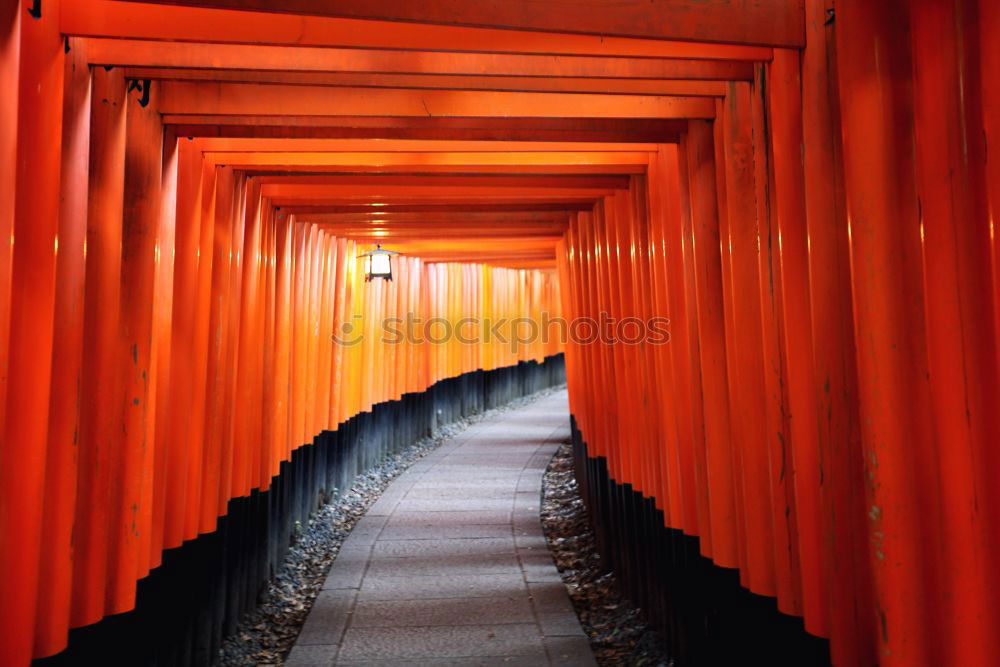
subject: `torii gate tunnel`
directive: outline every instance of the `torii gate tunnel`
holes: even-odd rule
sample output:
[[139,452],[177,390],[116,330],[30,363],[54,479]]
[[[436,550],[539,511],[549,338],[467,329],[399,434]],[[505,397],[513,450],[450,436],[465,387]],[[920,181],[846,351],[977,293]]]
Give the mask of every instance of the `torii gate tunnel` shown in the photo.
[[[206,664],[284,555],[293,522],[305,520],[330,489],[444,422],[566,380],[570,393],[577,477],[604,556],[667,640],[679,664],[724,664],[733,655],[841,665],[1000,665],[1000,306],[1000,4],[994,0],[504,0],[283,0],[2,0],[0,24],[0,664],[72,661],[101,647],[130,664]],[[380,244],[393,252],[393,280],[367,280],[361,255]]]

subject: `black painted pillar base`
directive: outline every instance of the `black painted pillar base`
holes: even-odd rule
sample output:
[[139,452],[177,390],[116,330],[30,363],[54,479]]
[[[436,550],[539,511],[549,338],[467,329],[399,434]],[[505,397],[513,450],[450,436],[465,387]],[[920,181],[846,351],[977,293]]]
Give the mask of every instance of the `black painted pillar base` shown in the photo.
[[616,574],[626,596],[642,609],[648,621],[664,633],[669,649],[679,665],[792,665],[799,667],[830,664],[828,641],[806,633],[801,619],[778,612],[776,599],[754,594],[740,585],[738,570],[719,567],[699,553],[699,539],[665,527],[663,514],[651,500],[610,478],[604,457],[588,457],[587,446],[571,417],[575,475],[594,530],[599,552]]
[[334,432],[322,432],[313,442],[294,451],[266,492],[254,491],[248,496],[232,499],[216,530],[164,552],[162,565],[138,582],[136,607],[133,611],[108,617],[98,623],[71,631],[67,650],[33,664],[37,667],[72,665],[117,665],[140,666],[211,665],[224,639],[233,633],[240,619],[257,605],[259,596],[285,560],[295,522],[307,523],[311,514],[334,495],[335,490],[349,487],[353,478],[391,454],[399,452],[444,425],[539,390],[565,383],[565,366],[561,353],[539,364],[533,361],[491,371],[477,371],[441,381],[424,391],[374,406],[372,411],[355,415]]

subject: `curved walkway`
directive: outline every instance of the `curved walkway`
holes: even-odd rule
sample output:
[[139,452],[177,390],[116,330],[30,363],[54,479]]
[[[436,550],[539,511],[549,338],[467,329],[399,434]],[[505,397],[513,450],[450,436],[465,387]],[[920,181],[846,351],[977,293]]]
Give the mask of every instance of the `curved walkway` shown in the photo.
[[539,515],[542,475],[557,446],[569,437],[567,397],[565,390],[477,423],[424,458],[393,482],[346,539],[286,664],[296,667],[342,665],[594,665],[592,654],[544,541]]

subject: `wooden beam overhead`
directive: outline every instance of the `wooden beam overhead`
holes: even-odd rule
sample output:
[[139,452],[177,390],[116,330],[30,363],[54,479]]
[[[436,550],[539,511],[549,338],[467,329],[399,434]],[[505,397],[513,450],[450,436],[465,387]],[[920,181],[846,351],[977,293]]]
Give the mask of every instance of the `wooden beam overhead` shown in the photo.
[[255,116],[197,115],[164,115],[163,120],[179,137],[190,137],[298,139],[363,139],[444,141],[536,142],[659,143],[676,143],[687,125],[684,119],[535,118],[487,118],[355,116]]
[[[336,18],[274,12],[275,7],[287,8],[289,3],[264,0],[253,7],[264,11],[246,11],[107,0],[76,0],[61,4],[60,32],[72,36],[265,45],[322,46],[447,51],[614,56],[740,60],[770,60],[770,46],[803,46],[804,23],[801,0],[756,0],[749,10],[747,0],[718,0],[693,6],[686,0],[653,0],[658,3],[683,4],[689,17],[706,17],[705,34],[684,36],[681,41],[667,41],[665,34],[650,35],[657,39],[612,36],[613,23],[601,24],[604,12],[593,6],[584,11],[567,11],[567,5],[549,0],[532,0],[552,21],[552,11],[543,4],[558,5],[556,21],[560,26],[518,30],[450,25],[432,25],[435,2],[408,3],[428,24],[364,18]],[[669,25],[670,12],[663,14],[648,3],[625,0],[643,9],[635,13],[640,21],[652,26]],[[567,34],[566,29],[577,16],[598,22],[593,34]],[[488,5],[472,0],[467,4],[498,9],[509,3],[523,5],[527,0],[512,0]],[[748,38],[757,32],[759,19],[771,19],[770,28]],[[536,8],[526,11],[526,29]],[[797,35],[785,25],[789,22],[798,24]]]
[[[185,137],[239,138],[370,139],[431,140],[537,141],[572,141],[658,143],[677,143],[681,132],[678,128],[664,131],[636,129],[582,130],[517,127],[461,127],[456,125],[422,126],[347,126],[337,122],[338,117],[327,117],[324,125],[280,125],[273,121],[261,125],[261,117],[235,117],[222,124],[216,124],[211,121],[217,117],[197,116],[193,117],[173,116],[169,119],[176,136]],[[436,119],[441,120],[464,120],[460,119]]]
[[425,0],[419,3],[385,0],[285,0],[277,4],[271,0],[151,0],[157,2],[184,6],[279,12],[300,15],[428,23],[452,26],[469,26],[694,41],[727,42],[742,44],[765,44],[777,46],[802,46],[804,42],[805,19],[802,0],[720,0],[710,3],[685,0],[592,0],[576,11],[568,10],[566,3],[558,0],[507,0],[495,3],[485,3],[475,0]]
[[371,175],[347,174],[279,177],[281,176],[256,178],[256,182],[266,186],[345,186],[361,188],[369,187],[391,189],[420,188],[452,188],[458,190],[469,188],[573,188],[628,189],[630,178],[616,175],[547,175],[543,176],[529,175]]
[[347,205],[398,205],[425,204],[433,202],[457,206],[478,205],[490,208],[506,205],[526,205],[531,206],[549,204],[572,207],[576,210],[590,210],[599,198],[610,195],[612,191],[577,191],[557,192],[553,191],[524,193],[522,189],[515,192],[491,192],[453,193],[426,191],[417,193],[379,194],[373,187],[362,193],[347,187],[341,187],[325,194],[319,190],[303,194],[299,190],[287,196],[278,191],[268,196],[272,204],[283,209],[309,206],[315,209],[330,209]]
[[319,207],[308,205],[291,206],[284,209],[287,214],[313,215],[319,213],[337,214],[392,215],[406,213],[413,213],[433,215],[444,214],[460,214],[474,216],[478,214],[488,215],[510,213],[530,214],[557,213],[563,215],[569,212],[584,210],[583,205],[550,202],[512,203],[458,203],[453,202],[421,202],[382,204],[376,205],[359,203]]
[[[505,228],[487,229],[464,227],[455,228],[439,226],[433,227],[399,227],[373,228],[334,226],[324,224],[320,226],[334,235],[354,238],[401,239],[427,239],[440,238],[477,240],[497,242],[501,240],[505,243],[516,240],[531,239],[545,240],[553,244],[559,240],[566,228],[538,229],[511,229]],[[307,219],[302,222],[313,222]]]
[[540,224],[567,223],[570,213],[562,211],[445,211],[409,212],[374,212],[370,211],[343,213],[313,213],[299,212],[295,214],[300,217],[315,222],[334,224],[350,224],[359,223],[382,224],[386,222],[398,223],[447,224],[458,222],[478,225],[495,224]]
[[173,116],[188,114],[327,116],[352,116],[379,115],[426,117],[571,117],[710,119],[716,114],[713,98],[659,96],[420,90],[360,88],[324,88],[295,86],[164,81],[160,83],[160,109],[163,114]]
[[632,168],[625,173],[641,173],[649,158],[646,152],[622,153],[583,152],[575,153],[556,152],[520,153],[440,153],[355,153],[294,151],[296,152],[204,152],[205,159],[211,164],[235,166],[323,166],[336,167],[352,171],[354,167],[400,167],[418,172],[427,167],[462,167],[467,166],[494,167],[500,170],[517,170],[521,165],[546,166],[556,169],[564,166],[581,165],[602,168],[627,166]]
[[543,55],[496,53],[455,53],[428,51],[253,45],[251,49],[242,44],[185,43],[128,39],[93,38],[86,40],[88,61],[95,65],[224,70],[258,70],[266,72],[400,74],[590,78],[623,78],[679,80],[752,80],[754,62],[745,60],[713,60],[682,58],[644,58]]
[[458,75],[392,74],[348,72],[298,72],[140,67],[125,67],[125,78],[179,81],[216,81],[221,82],[302,85],[330,87],[387,88],[483,91],[663,95],[724,97],[727,90],[727,83],[718,81],[667,79],[516,77]]
[[493,165],[433,165],[416,168],[402,165],[364,166],[280,165],[275,166],[245,164],[236,166],[240,171],[253,176],[333,175],[352,173],[361,174],[403,175],[448,174],[463,176],[495,174],[510,175],[636,175],[645,173],[646,169],[643,165],[513,165],[508,167]]
[[290,152],[295,151],[341,153],[479,153],[488,154],[502,151],[506,153],[576,153],[580,152],[627,153],[657,151],[660,147],[655,143],[638,144],[634,143],[543,142],[452,141],[446,140],[427,141],[415,140],[383,140],[264,138],[197,138],[194,143],[204,152]]

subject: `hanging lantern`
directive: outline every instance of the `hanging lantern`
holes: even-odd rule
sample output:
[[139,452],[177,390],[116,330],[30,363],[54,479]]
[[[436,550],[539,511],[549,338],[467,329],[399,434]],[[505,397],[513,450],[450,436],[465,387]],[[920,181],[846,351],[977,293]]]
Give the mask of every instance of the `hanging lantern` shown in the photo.
[[376,249],[363,253],[358,256],[364,258],[365,281],[368,282],[375,278],[381,278],[385,280],[391,281],[392,277],[391,256],[399,254],[393,251],[383,250],[379,244]]

